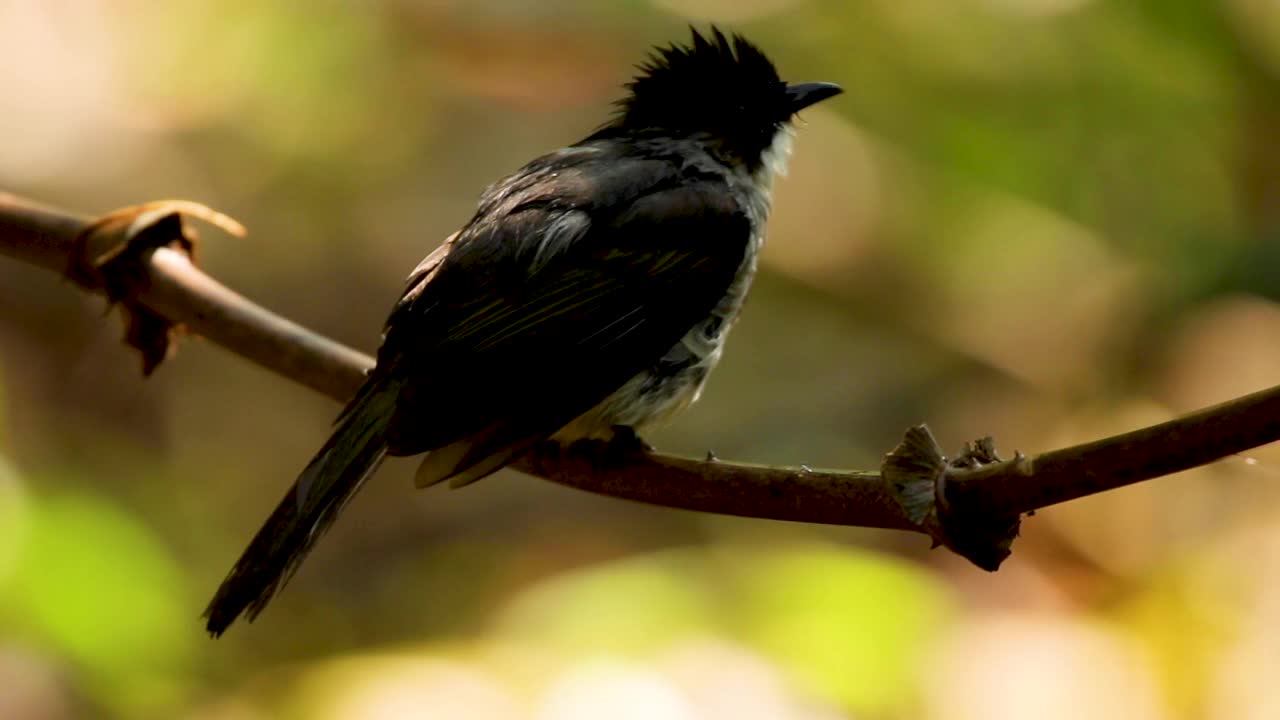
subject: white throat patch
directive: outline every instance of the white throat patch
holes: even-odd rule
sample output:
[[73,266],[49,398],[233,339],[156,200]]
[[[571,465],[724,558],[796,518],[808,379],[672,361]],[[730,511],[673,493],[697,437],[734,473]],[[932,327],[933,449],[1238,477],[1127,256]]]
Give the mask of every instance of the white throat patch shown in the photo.
[[772,142],[762,155],[762,164],[756,175],[756,180],[768,186],[773,176],[785,176],[787,171],[787,165],[795,133],[795,128],[791,122],[785,122],[774,135]]

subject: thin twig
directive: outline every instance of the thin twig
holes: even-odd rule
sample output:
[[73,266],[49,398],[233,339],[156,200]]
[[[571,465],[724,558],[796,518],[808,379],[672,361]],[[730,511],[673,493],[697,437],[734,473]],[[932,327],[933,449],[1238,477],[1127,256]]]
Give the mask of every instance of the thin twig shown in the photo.
[[[696,460],[655,453],[622,458],[543,447],[513,466],[523,471],[582,490],[664,506],[749,517],[934,532],[909,520],[891,489],[876,473],[768,467],[712,460]],[[1280,439],[1280,386],[1154,426],[1076,446],[965,470],[946,470],[945,506],[972,517],[1006,518],[1054,504],[1191,468]],[[146,256],[145,281],[134,299],[168,319],[264,367],[342,402],[351,397],[374,360],[272,313],[233,292],[194,266],[183,253],[161,247]],[[0,193],[0,254],[62,273],[66,267],[77,237],[91,220]]]
[[[657,453],[627,458],[625,463],[583,452],[563,453],[545,447],[512,467],[570,487],[651,504],[725,514],[819,523],[902,529],[914,529],[875,472],[827,472],[694,460]],[[135,299],[197,334],[287,378],[342,402],[353,396],[374,359],[328,339],[275,314],[237,294],[197,268],[180,252],[160,247],[151,254],[147,268],[150,283]],[[60,273],[67,265],[77,237],[92,220],[55,210],[0,192],[0,253]]]

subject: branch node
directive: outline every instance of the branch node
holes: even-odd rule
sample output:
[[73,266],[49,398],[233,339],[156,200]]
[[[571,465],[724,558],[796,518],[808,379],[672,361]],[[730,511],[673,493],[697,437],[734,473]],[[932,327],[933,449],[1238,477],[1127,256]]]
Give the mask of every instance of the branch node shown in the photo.
[[952,502],[947,492],[947,480],[952,473],[967,471],[1002,461],[995,447],[994,440],[988,436],[966,445],[956,457],[948,460],[927,426],[919,425],[909,429],[897,447],[886,455],[882,468],[882,476],[908,519],[933,539],[934,547],[945,546],[985,570],[994,571],[1011,552],[1011,546],[1018,533],[1020,516],[996,516],[968,509],[961,503]]
[[103,291],[111,304],[119,304],[123,310],[126,344],[141,352],[143,376],[149,376],[169,355],[183,327],[140,303],[135,299],[148,285],[147,255],[159,247],[169,247],[183,252],[195,262],[197,233],[184,222],[183,215],[202,219],[235,236],[244,236],[244,228],[231,218],[200,204],[186,201],[158,201],[112,211],[93,221],[77,235],[64,273],[67,278],[86,289]]

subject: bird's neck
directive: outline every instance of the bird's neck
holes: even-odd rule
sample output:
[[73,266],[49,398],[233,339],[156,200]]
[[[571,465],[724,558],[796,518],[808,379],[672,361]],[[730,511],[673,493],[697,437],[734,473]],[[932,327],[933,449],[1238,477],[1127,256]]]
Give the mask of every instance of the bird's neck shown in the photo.
[[754,173],[755,181],[767,190],[771,188],[774,176],[785,176],[794,138],[794,127],[789,123],[785,123],[775,134],[771,143],[762,153],[760,166]]

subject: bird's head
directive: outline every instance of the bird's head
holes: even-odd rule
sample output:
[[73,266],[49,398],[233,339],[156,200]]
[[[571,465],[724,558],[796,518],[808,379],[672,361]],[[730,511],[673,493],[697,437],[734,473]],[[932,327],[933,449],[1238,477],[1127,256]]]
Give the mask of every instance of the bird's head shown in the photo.
[[776,142],[789,136],[789,123],[798,111],[842,92],[839,86],[829,83],[788,84],[780,79],[772,62],[757,47],[738,34],[728,38],[714,26],[708,36],[693,29],[689,45],[673,44],[655,49],[646,62],[639,66],[640,74],[626,85],[629,94],[617,102],[616,117],[595,136],[665,136],[702,139],[725,161],[740,164],[752,173],[766,163]]

